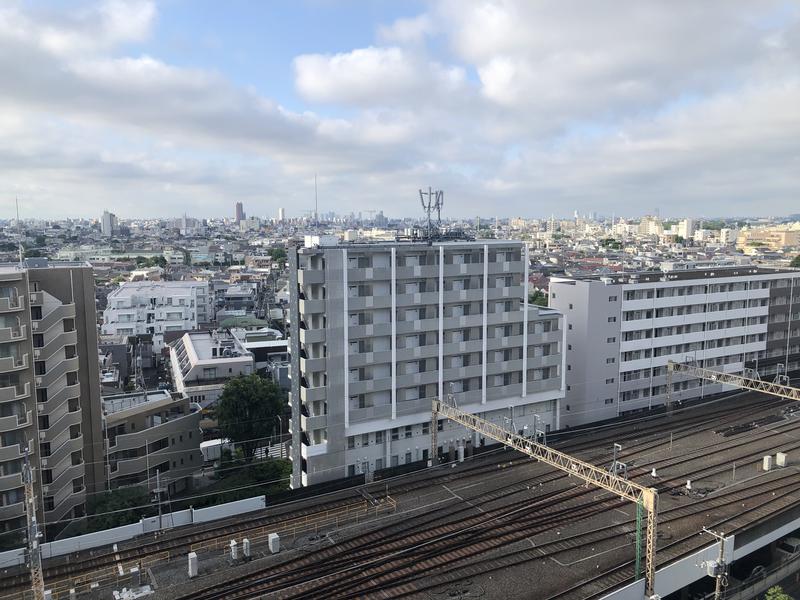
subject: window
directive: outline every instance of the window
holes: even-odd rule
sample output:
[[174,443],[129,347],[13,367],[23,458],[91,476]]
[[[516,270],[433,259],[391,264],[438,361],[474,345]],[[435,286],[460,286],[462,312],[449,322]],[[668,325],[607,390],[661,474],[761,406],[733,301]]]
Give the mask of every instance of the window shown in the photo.
[[430,423],[426,422],[422,424],[422,434],[427,436],[430,432]]
[[46,369],[45,362],[43,361],[35,361],[34,365],[35,369],[35,374],[38,375],[43,375],[46,373]]
[[52,474],[52,470],[48,469],[43,469],[41,473],[42,479],[42,483],[46,485],[51,484],[53,480]]
[[606,341],[608,343],[615,343],[616,341],[616,337],[608,337]]
[[54,497],[50,496],[45,496],[43,499],[44,506],[44,510],[46,511],[50,511],[54,510]]
[[604,400],[604,404],[606,405],[610,405],[613,404],[613,398],[607,398]]
[[611,384],[615,382],[615,378],[607,378],[605,381],[606,384]]
[[569,309],[571,310],[573,309],[573,305],[571,302],[569,305]]
[[612,317],[608,317],[608,323],[613,323],[617,321],[617,317],[615,316],[610,316]]
[[30,310],[31,312],[31,319],[34,320],[41,320],[42,318],[42,307],[40,306],[31,306]]
[[382,444],[383,442],[384,432],[382,431],[379,431],[375,432],[375,443],[378,444]]
[[45,389],[38,389],[36,390],[36,394],[37,402],[47,402],[48,398],[47,391],[46,387]]
[[68,319],[64,319],[63,322],[64,332],[70,332],[75,330],[75,328],[74,319],[70,318]]
[[354,449],[355,447],[355,437],[353,436],[348,436],[347,439],[347,448],[350,449]]
[[33,338],[33,347],[36,348],[42,348],[44,345],[44,338],[43,334],[34,334],[32,340]]
[[369,434],[362,434],[362,438],[361,443],[362,447],[364,446],[368,446],[369,444]]
[[572,324],[568,324],[568,329],[571,330],[573,329],[573,325]]
[[406,439],[407,437],[407,439],[412,437],[412,426],[408,425],[409,426],[405,426],[404,433]]
[[47,415],[41,415],[38,417],[38,421],[39,429],[41,430],[45,430],[49,428],[49,416]]
[[572,345],[570,344],[568,344],[568,350],[572,350]]
[[571,365],[568,364],[567,367],[567,371],[571,371]]
[[616,359],[613,357],[608,357],[610,358],[606,358],[606,364],[612,364],[616,362]]
[[399,440],[399,429],[394,427],[391,431],[391,439],[394,441]]
[[611,296],[609,296],[609,302],[616,302],[617,300],[617,296],[615,295]]

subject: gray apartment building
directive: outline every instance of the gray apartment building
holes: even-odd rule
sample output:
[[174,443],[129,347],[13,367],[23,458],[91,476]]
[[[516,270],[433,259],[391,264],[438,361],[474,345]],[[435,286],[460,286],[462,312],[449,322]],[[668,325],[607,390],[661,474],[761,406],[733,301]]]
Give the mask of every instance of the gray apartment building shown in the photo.
[[[527,304],[528,260],[526,245],[517,241],[489,241],[405,242],[368,244],[338,243],[337,239],[324,236],[290,248],[290,354],[293,487],[429,459],[431,399],[452,393],[460,408],[532,435],[536,422],[541,429],[558,428],[559,401],[563,396],[562,315],[554,310]],[[479,437],[449,422],[439,422],[440,452],[457,443],[481,444]]]
[[163,390],[107,396],[103,398],[104,430],[107,452],[105,467],[109,490],[134,485],[145,486],[152,491],[159,485],[165,499],[191,488],[193,474],[203,466],[203,458],[200,449],[202,433],[200,429],[201,405],[178,393],[174,394]]
[[45,534],[49,539],[71,519],[85,514],[87,495],[103,489],[101,410],[93,272],[90,265],[81,263],[51,263],[39,259],[27,261],[22,267],[16,265],[0,265],[0,532],[17,530],[25,524],[24,497],[21,473],[27,448],[34,471],[40,523],[45,523]]
[[[763,378],[800,370],[800,271],[747,266],[731,267],[710,267],[701,269],[611,274],[602,276],[551,278],[549,304],[564,313],[566,321],[566,395],[562,406],[561,423],[567,427],[663,406],[667,396],[667,361],[692,362],[710,368],[739,374],[746,368],[756,369]],[[728,390],[721,385],[676,374],[673,379],[673,399],[689,400]]]

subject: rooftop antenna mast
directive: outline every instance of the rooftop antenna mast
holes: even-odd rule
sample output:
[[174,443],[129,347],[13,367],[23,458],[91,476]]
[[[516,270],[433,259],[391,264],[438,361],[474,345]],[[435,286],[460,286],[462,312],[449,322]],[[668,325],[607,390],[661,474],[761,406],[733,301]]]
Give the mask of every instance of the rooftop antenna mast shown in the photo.
[[316,172],[314,176],[315,196],[315,203],[314,218],[314,222],[315,226],[318,225],[318,204],[317,181],[317,175]]
[[437,231],[441,224],[441,211],[443,204],[443,191],[439,190],[434,191],[430,186],[428,191],[419,190],[420,198],[423,209],[427,215],[427,236],[428,240],[433,239],[433,229],[432,215],[435,210],[437,214]]
[[19,264],[21,268],[23,265],[23,249],[21,233],[21,226],[19,214],[19,206],[18,197],[15,196],[16,210],[16,223],[18,242]]

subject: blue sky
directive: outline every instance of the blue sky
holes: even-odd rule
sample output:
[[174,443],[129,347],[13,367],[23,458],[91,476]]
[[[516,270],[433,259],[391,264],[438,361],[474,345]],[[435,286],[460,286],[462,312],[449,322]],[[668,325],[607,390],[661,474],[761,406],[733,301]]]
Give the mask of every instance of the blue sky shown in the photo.
[[283,206],[289,215],[301,216],[313,203],[313,176],[319,175],[321,209],[346,212],[377,208],[392,216],[416,215],[416,189],[430,185],[446,190],[449,216],[550,216],[585,212],[637,216],[658,207],[663,215],[711,216],[784,214],[797,211],[800,174],[800,5],[797,1],[710,0],[702,3],[669,3],[641,0],[479,0],[379,1],[311,0],[261,2],[194,0],[12,0],[0,6],[0,208],[8,215],[18,195],[25,213],[46,216],[95,216],[107,207],[122,216],[227,215],[242,200],[250,214],[272,216]]

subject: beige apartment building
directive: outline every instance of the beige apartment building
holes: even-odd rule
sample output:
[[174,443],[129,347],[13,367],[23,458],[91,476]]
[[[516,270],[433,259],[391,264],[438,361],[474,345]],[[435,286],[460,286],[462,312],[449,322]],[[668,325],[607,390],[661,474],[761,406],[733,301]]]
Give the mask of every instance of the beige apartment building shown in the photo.
[[736,248],[743,249],[754,246],[762,246],[772,250],[780,250],[786,248],[800,246],[800,224],[793,226],[769,227],[750,229],[744,229],[739,232],[736,242]]

